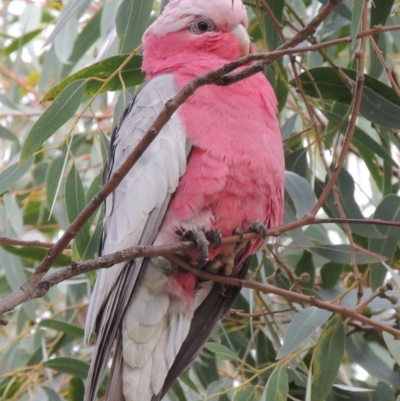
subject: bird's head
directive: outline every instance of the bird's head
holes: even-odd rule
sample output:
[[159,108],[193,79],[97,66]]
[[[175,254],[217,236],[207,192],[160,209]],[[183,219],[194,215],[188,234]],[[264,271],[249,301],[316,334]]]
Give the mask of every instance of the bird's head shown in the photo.
[[246,30],[247,22],[247,14],[241,0],[175,0],[168,4],[160,16],[146,31],[143,37],[144,60],[143,68],[148,75],[154,75],[160,72],[160,67],[167,73],[168,67],[172,68],[201,61],[209,61],[215,65],[212,61],[219,60],[220,65],[248,54],[251,50],[251,42]]

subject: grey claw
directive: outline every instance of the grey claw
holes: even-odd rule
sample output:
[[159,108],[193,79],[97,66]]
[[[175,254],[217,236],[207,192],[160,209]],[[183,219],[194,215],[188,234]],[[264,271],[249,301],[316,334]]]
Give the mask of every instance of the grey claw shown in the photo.
[[193,267],[199,268],[199,269],[205,266],[209,259],[208,258],[208,249],[209,243],[207,239],[205,234],[201,231],[187,231],[183,237],[189,240],[193,241],[197,244],[197,248],[199,252],[199,255],[197,261],[197,265]]
[[216,249],[221,246],[222,242],[222,235],[220,230],[218,229],[212,229],[205,234],[206,238],[213,243],[213,249]]
[[262,221],[258,220],[256,220],[244,231],[247,233],[252,232],[260,234],[262,234],[263,238],[265,239],[267,236],[267,230],[266,226]]
[[238,235],[240,238],[241,241],[243,239],[244,231],[241,227],[237,227],[233,232],[233,235]]

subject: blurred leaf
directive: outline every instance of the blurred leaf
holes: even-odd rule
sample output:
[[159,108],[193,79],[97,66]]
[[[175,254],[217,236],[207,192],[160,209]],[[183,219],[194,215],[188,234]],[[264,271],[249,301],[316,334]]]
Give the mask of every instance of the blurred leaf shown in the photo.
[[71,83],[63,89],[59,96],[46,110],[39,118],[33,126],[24,142],[21,153],[20,163],[23,163],[37,151],[43,143],[74,115],[80,104],[82,99],[85,83],[82,79]]
[[4,170],[0,174],[0,194],[11,188],[10,187],[22,178],[28,171],[32,165],[34,159],[30,157],[25,163],[21,165],[17,162],[18,163],[13,164]]
[[[86,206],[86,200],[83,185],[79,174],[74,164],[68,175],[65,185],[65,204],[69,222],[72,223],[79,214]],[[85,223],[81,229],[79,230],[74,239],[74,246],[80,258],[82,258],[90,240],[89,227],[88,223]]]
[[379,382],[375,390],[372,395],[372,401],[394,401],[394,392],[392,388],[386,383],[382,382]]
[[353,45],[353,50],[356,42],[356,38],[359,32],[361,22],[361,18],[365,0],[359,1],[361,0],[354,2],[352,14],[351,33]]
[[240,359],[233,351],[221,344],[216,343],[212,342],[207,342],[204,347],[209,350],[213,353],[217,355],[220,359],[224,360],[228,360],[232,361],[236,360],[240,360]]
[[338,284],[340,277],[341,274],[343,270],[343,264],[340,264],[332,262],[327,262],[329,263],[324,264],[321,269],[320,272],[321,278],[323,285],[324,288],[333,288]]
[[286,330],[283,346],[278,352],[277,359],[281,359],[299,348],[310,336],[315,330],[326,322],[332,314],[331,312],[317,308],[311,305],[310,307],[303,309],[295,315]]
[[400,366],[400,340],[398,339],[394,339],[394,336],[386,332],[383,332],[383,338],[391,354],[394,358],[397,364]]
[[232,401],[251,401],[255,399],[255,394],[256,388],[252,386],[245,386],[247,387],[243,387],[236,391],[235,392],[233,396]]
[[[48,401],[62,401],[62,398],[58,395],[56,391],[49,387],[43,386],[42,387],[47,396]],[[78,399],[76,400],[78,401]]]
[[81,328],[60,320],[50,319],[44,319],[39,322],[39,326],[42,327],[55,330],[62,333],[78,338],[83,338],[84,334],[84,330]]
[[116,19],[116,28],[121,44],[121,53],[130,53],[141,44],[142,36],[148,25],[148,23],[152,9],[153,2],[146,0],[122,0],[117,12]]
[[45,42],[43,46],[49,45],[62,29],[65,25],[77,12],[81,7],[87,7],[91,0],[76,0],[72,2],[66,7],[64,9],[61,16],[58,21],[54,29]]
[[297,119],[298,115],[296,114],[295,114],[289,118],[281,128],[282,140],[284,141],[286,140],[294,134],[294,129]]
[[[312,246],[308,248],[308,250],[336,263],[345,264],[351,264],[352,259],[351,258],[352,251],[350,246],[346,244],[332,245],[334,244],[328,244],[326,245],[316,246]],[[367,254],[355,250],[355,259],[357,264],[364,264],[373,263],[377,260],[375,258]]]
[[93,44],[100,36],[100,29],[101,19],[103,8],[101,8],[86,25],[76,38],[73,49],[69,57],[68,63],[63,65],[62,74],[63,77],[67,76],[71,71],[76,63],[81,59]]
[[[368,248],[369,250],[390,260],[393,258],[397,246],[400,240],[400,227],[376,226],[383,236],[383,239],[370,239]],[[389,195],[383,199],[376,209],[374,216],[374,218],[389,221],[400,221],[400,197],[393,195]],[[373,291],[374,291],[383,284],[383,281],[386,275],[386,268],[379,263],[376,263],[376,259],[368,263],[371,263],[370,284]]]
[[296,209],[296,214],[299,219],[309,213],[312,209],[316,202],[316,198],[314,192],[311,187],[308,181],[299,175],[293,172],[287,171],[285,173],[285,189],[289,195]]
[[19,143],[19,140],[17,136],[12,132],[6,128],[4,126],[0,125],[0,138],[8,140],[14,142]]
[[20,49],[27,43],[28,43],[33,39],[39,35],[43,30],[42,28],[28,32],[24,33],[21,37],[15,39],[8,45],[1,50],[2,53],[6,56],[7,56]]
[[400,387],[400,378],[398,372],[393,371],[393,369],[388,367],[388,366],[371,347],[369,342],[364,339],[362,335],[358,333],[355,333],[347,338],[346,345],[346,351],[352,360],[366,370],[369,374],[386,382],[398,388]]
[[[42,261],[45,257],[48,250],[40,248],[27,246],[20,247],[16,247],[8,245],[1,245],[5,250],[11,254],[22,257],[22,258],[31,259],[37,261]],[[71,264],[71,257],[66,254],[61,254],[55,261],[53,265],[55,267],[63,267]]]
[[85,388],[82,380],[75,377],[74,377],[70,380],[69,384],[68,393],[68,400],[71,401],[83,401],[84,399]]
[[[55,100],[54,104],[63,95],[63,91],[71,85],[76,84],[78,81],[80,86],[84,79],[83,89],[85,94],[90,95],[97,93],[103,85],[104,81],[110,77],[130,55],[124,54],[111,57],[85,68],[72,75],[53,88],[44,95],[42,102]],[[124,87],[136,86],[144,82],[144,74],[141,69],[142,56],[134,56],[122,69],[121,74],[117,74],[102,88],[101,92],[121,90]],[[123,80],[121,83],[121,76]]]
[[266,387],[266,401],[272,400],[277,401],[286,401],[289,391],[288,378],[285,366],[277,366],[274,370],[268,380]]
[[[321,94],[322,92],[325,100],[333,100],[349,104],[352,104],[353,98],[350,90],[341,79],[333,68],[329,67],[318,67],[310,70],[306,73],[302,73],[300,77],[305,93],[310,96],[319,98],[319,94],[316,89],[317,86]],[[364,78],[364,90],[369,89],[368,93],[373,93],[378,96],[383,97],[387,102],[392,103],[396,106],[400,106],[400,100],[395,91],[390,87],[373,77],[365,73]],[[351,80],[356,81],[357,70],[345,68],[341,68],[341,71],[345,73]],[[293,85],[295,85],[294,81],[289,82]],[[312,76],[313,81],[310,80]]]
[[50,166],[47,171],[46,178],[46,195],[47,205],[50,210],[52,210],[55,202],[59,187],[61,183],[64,163],[64,158],[57,158],[51,162]]
[[43,363],[43,366],[54,370],[60,373],[63,373],[71,375],[79,379],[86,380],[89,368],[89,364],[74,358],[64,357],[58,357],[49,360]]
[[313,360],[313,371],[312,392],[311,401],[324,401],[329,393],[338,373],[341,364],[345,346],[345,331],[341,315],[335,314],[329,321],[322,332],[314,351]]

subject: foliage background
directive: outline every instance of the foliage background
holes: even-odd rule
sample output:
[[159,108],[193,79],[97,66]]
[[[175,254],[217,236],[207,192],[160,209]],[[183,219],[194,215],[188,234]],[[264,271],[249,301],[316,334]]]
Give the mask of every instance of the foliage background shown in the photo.
[[[54,242],[99,188],[110,132],[127,102],[143,81],[139,52],[128,65],[128,72],[118,75],[106,88],[112,90],[95,94],[101,84],[90,87],[75,79],[60,96],[58,87],[46,96],[57,100],[41,102],[50,89],[81,69],[107,57],[100,71],[91,66],[81,78],[89,76],[108,77],[140,43],[141,35],[167,1],[132,0],[16,1],[1,2],[0,70],[0,297],[20,287],[47,251],[28,241]],[[330,312],[277,296],[243,289],[233,313],[224,319],[190,370],[182,375],[168,394],[168,400],[313,400],[400,400],[400,346],[389,334]],[[253,261],[251,275],[257,280],[321,298],[349,308],[357,307],[357,291],[364,291],[361,313],[398,328],[400,227],[329,223],[303,227],[283,233],[274,245],[266,247]],[[265,71],[277,93],[287,169],[285,223],[298,219],[311,211],[326,182],[327,166],[333,166],[340,152],[352,102],[352,93],[338,71],[338,67],[354,81],[356,74],[356,56],[359,40],[318,51],[282,57]],[[42,298],[29,301],[7,314],[8,326],[0,326],[0,400],[81,400],[92,347],[82,342],[86,308],[96,273],[90,273],[67,280],[51,290]],[[335,187],[317,216],[332,218],[380,219],[400,222],[399,171],[400,139],[399,54],[400,30],[394,30],[373,37],[382,53],[376,52],[370,40],[366,53],[366,76],[360,115],[354,137]],[[289,39],[309,22],[326,0],[247,0],[250,22],[249,31],[260,52],[273,50],[283,42],[279,32]],[[351,35],[354,39],[359,31],[363,0],[345,1],[323,22],[308,44],[315,44]],[[75,261],[96,257],[102,219],[100,210],[83,228],[73,243],[56,261],[52,272]],[[400,24],[400,1],[381,0],[369,5],[369,26]],[[387,279],[395,286],[386,296],[369,298]],[[115,24],[117,35],[104,48]],[[22,247],[4,238],[25,241]],[[266,13],[272,11],[276,23]]]

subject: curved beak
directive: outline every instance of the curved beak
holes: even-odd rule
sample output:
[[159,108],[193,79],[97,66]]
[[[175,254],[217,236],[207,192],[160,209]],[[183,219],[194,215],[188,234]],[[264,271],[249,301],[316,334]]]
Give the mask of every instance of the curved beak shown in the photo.
[[241,55],[244,56],[248,55],[250,50],[250,46],[251,42],[248,34],[245,28],[242,24],[238,24],[231,32],[237,37],[241,45]]

